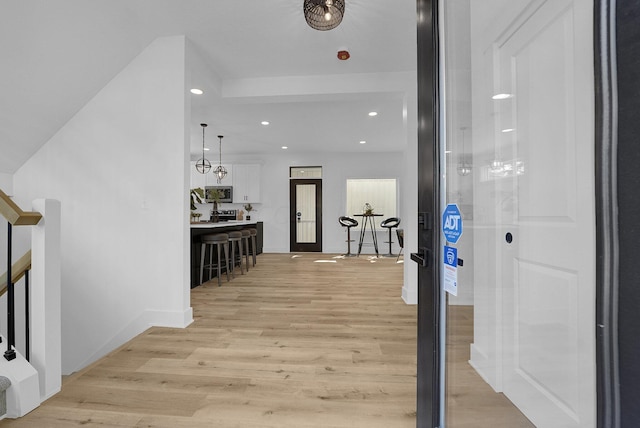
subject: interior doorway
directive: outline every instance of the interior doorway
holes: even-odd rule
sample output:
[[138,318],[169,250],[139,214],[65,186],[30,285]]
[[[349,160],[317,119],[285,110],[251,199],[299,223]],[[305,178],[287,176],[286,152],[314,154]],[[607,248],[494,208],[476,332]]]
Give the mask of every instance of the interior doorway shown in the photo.
[[290,179],[290,252],[322,252],[322,179]]

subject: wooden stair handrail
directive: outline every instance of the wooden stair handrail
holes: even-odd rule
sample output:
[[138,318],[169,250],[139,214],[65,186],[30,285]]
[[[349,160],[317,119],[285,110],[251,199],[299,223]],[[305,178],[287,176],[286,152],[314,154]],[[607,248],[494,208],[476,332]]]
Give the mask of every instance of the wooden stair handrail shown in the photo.
[[39,212],[26,212],[19,208],[7,194],[0,190],[0,212],[8,222],[15,226],[26,225],[37,225],[42,216]]
[[[24,276],[25,272],[31,269],[31,250],[29,250],[18,260],[12,265],[12,283],[16,283]],[[7,271],[0,276],[0,297],[7,291]]]

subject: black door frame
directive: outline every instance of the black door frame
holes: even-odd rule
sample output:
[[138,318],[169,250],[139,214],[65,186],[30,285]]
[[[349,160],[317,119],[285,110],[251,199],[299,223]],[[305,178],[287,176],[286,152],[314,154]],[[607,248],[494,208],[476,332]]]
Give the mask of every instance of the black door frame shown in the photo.
[[597,340],[598,427],[640,427],[640,365],[637,360],[640,353],[640,319],[638,310],[640,306],[640,286],[638,279],[637,256],[640,252],[640,200],[638,196],[640,151],[638,143],[640,124],[637,118],[640,113],[640,81],[638,77],[640,50],[640,5],[637,0],[596,0],[594,24],[596,29],[595,46],[596,92],[596,177],[597,287],[598,296],[596,327]]
[[[290,179],[290,252],[322,252],[322,179]],[[316,185],[316,192],[315,196],[316,204],[316,243],[296,243],[297,220],[296,205],[296,184],[312,184]]]
[[417,410],[416,414],[418,427],[436,427],[440,426],[442,396],[441,353],[442,340],[440,328],[441,306],[440,268],[441,258],[439,249],[441,242],[439,219],[441,192],[439,149],[439,51],[438,0],[417,0],[417,67],[418,109],[417,113],[418,131],[418,207],[417,244],[418,252],[411,254],[411,260],[418,262],[417,377]]
[[[640,5],[637,0],[594,0],[595,139],[596,261],[596,324],[593,331],[596,336],[597,428],[640,427],[640,365],[636,362],[640,351],[639,330],[640,285],[637,276],[637,256],[640,252],[640,200],[637,189],[640,184],[640,150],[638,145],[640,104],[640,80],[638,76],[640,49]],[[410,256],[418,263],[417,428],[436,428],[440,426],[444,390],[443,367],[440,357],[445,338],[441,331],[440,227],[441,195],[439,141],[440,137],[439,46],[438,0],[417,0],[418,110],[418,252]]]

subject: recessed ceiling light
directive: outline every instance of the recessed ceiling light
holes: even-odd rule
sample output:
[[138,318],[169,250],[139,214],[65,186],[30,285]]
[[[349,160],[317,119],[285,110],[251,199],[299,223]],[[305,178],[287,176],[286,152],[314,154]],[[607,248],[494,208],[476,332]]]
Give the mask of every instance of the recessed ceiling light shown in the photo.
[[514,131],[514,129],[510,128],[506,129],[504,129],[500,132],[505,133],[509,133]]
[[269,125],[271,123],[268,121],[262,121],[261,124],[265,126]]
[[204,148],[205,151],[209,151],[211,149],[207,148]]
[[374,111],[372,111],[367,114],[372,117],[379,115],[378,114],[378,113]]
[[366,141],[363,140],[358,143],[362,144],[366,144]]
[[493,94],[492,99],[497,100],[501,100],[511,98],[514,96],[511,94],[504,93],[500,93],[495,95],[494,96]]
[[281,148],[284,150],[288,149],[288,146],[282,146]]
[[197,88],[194,88],[189,91],[193,94],[200,95],[204,94],[202,90]]

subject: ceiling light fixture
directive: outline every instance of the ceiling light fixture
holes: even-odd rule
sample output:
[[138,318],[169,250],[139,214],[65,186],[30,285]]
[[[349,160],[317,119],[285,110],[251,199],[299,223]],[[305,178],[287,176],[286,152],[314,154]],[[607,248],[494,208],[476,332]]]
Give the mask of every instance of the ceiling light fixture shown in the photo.
[[374,117],[378,115],[378,113],[374,111],[372,111],[367,114],[371,117]]
[[202,158],[197,161],[195,166],[197,171],[202,174],[205,174],[209,172],[211,168],[210,162],[206,159],[204,154],[205,150],[205,129],[207,126],[206,122],[201,124],[203,135],[202,144],[203,150],[202,154]]
[[202,90],[197,88],[194,88],[189,91],[193,94],[200,95],[204,94]]
[[512,98],[513,96],[512,94],[504,93],[498,93],[500,94],[493,95],[492,98],[494,100],[502,100]]
[[227,174],[227,170],[223,165],[222,167],[221,158],[221,145],[223,136],[222,135],[218,135],[219,141],[219,165],[214,169],[213,173],[216,177],[217,183],[220,184],[222,180]]
[[265,126],[269,125],[271,123],[268,121],[262,121],[261,124]]
[[362,144],[366,144],[366,141],[363,140],[358,143]]
[[306,21],[311,28],[322,31],[330,30],[338,26],[342,21],[345,9],[345,4],[344,0],[304,0],[303,9]]
[[287,148],[289,147],[285,146],[280,147],[284,150],[289,149]]

